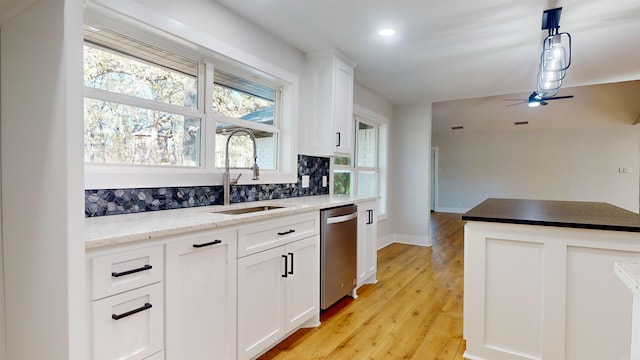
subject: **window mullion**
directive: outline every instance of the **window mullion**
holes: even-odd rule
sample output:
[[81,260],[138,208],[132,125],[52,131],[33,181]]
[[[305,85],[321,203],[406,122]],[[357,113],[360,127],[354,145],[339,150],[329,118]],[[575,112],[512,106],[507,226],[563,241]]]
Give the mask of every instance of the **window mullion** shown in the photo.
[[226,123],[239,126],[240,127],[247,128],[255,130],[268,132],[275,133],[280,133],[280,129],[278,127],[271,125],[249,122],[245,120],[241,120],[234,118],[214,113],[212,116],[215,122]]
[[202,118],[203,114],[201,110],[188,108],[176,105],[168,104],[124,94],[116,93],[104,90],[88,87],[84,87],[84,96],[88,98],[122,104],[130,106],[171,113],[181,115],[188,117],[195,117]]
[[201,88],[199,85],[199,91],[202,96],[202,110],[204,113],[204,119],[202,135],[203,141],[202,147],[203,151],[202,156],[204,160],[204,168],[212,170],[215,170],[215,142],[216,124],[213,112],[213,95],[214,73],[214,66],[212,63],[206,62],[201,70],[201,74],[204,73],[201,83]]

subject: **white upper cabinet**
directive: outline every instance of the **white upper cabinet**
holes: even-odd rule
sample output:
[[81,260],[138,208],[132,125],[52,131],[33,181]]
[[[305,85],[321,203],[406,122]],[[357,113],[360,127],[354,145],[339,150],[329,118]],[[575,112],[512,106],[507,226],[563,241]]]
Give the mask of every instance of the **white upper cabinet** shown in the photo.
[[306,141],[300,144],[300,151],[309,155],[330,156],[351,156],[353,152],[353,106],[354,64],[337,50],[328,51],[308,54],[308,78],[309,84],[308,101],[309,107],[302,117],[301,132]]

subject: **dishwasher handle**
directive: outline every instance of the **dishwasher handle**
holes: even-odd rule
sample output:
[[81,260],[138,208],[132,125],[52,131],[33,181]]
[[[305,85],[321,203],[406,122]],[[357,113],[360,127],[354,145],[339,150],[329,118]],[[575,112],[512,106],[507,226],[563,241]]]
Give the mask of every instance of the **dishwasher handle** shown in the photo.
[[325,220],[327,224],[332,224],[346,222],[357,218],[357,212],[353,212],[355,213],[352,213],[340,216],[333,217],[329,217]]

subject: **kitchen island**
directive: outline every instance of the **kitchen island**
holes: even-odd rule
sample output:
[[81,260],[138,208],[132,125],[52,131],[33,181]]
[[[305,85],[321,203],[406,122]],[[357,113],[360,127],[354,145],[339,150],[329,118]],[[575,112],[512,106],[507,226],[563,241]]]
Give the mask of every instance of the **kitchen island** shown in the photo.
[[471,359],[630,359],[633,297],[613,272],[616,261],[638,261],[640,257],[640,215],[605,203],[502,199],[488,199],[463,215],[462,219],[468,221],[465,226],[464,337],[468,343],[464,357]]

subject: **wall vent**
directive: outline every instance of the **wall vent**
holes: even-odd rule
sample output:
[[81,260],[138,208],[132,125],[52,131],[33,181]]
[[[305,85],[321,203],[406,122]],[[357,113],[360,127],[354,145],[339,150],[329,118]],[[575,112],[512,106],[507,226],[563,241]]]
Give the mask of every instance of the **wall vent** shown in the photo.
[[528,125],[528,121],[521,121],[519,122],[514,122],[514,125],[518,126],[519,125]]
[[453,130],[461,130],[465,128],[462,126],[454,126],[450,128]]

